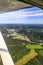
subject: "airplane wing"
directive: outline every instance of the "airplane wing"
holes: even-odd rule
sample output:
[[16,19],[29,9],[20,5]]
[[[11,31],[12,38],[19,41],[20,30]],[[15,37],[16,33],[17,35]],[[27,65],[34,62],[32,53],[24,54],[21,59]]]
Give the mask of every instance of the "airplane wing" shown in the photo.
[[0,12],[6,12],[11,11],[15,10],[13,11],[18,10],[26,7],[30,8],[34,6],[35,6],[39,7],[43,9],[43,0],[0,0]]
[[32,7],[32,5],[28,4],[27,3],[16,0],[0,0],[0,12],[4,12],[11,11],[15,10],[13,11],[20,9],[27,7]]
[[[21,2],[25,2],[25,3],[33,5],[39,7],[43,9],[43,0],[21,0],[23,1]],[[22,1],[20,0],[18,0],[20,1]]]
[[3,64],[4,65],[14,65],[13,61],[11,57],[6,44],[0,31],[0,53]]

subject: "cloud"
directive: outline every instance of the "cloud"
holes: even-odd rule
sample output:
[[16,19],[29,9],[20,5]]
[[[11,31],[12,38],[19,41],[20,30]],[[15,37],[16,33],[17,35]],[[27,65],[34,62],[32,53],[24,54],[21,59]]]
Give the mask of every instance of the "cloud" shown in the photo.
[[16,13],[16,16],[22,16],[20,17],[25,16],[23,17],[30,16],[43,16],[43,11],[42,10],[38,10],[36,11],[27,11],[29,12],[23,11],[24,12],[20,11],[14,13]]
[[[18,11],[6,12],[6,13],[0,14],[0,23],[43,23],[43,10],[34,10],[34,11],[32,10],[32,11],[18,10]],[[35,18],[36,18],[35,20],[33,16],[36,16]],[[38,16],[38,19],[37,19],[37,16]],[[40,18],[42,16],[42,18]],[[28,18],[29,16],[30,18]],[[40,16],[40,17],[39,16]]]
[[29,11],[28,12],[24,10],[17,10],[19,11],[14,11],[1,14],[0,13],[0,18],[13,18],[11,17],[17,18],[21,18],[29,16],[43,16],[43,10],[41,10]]

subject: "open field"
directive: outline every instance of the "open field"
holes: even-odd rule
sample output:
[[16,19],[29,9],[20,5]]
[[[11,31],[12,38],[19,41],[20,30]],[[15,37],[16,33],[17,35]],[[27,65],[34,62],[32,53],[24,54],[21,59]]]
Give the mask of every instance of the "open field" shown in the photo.
[[[15,65],[17,62],[21,61],[22,58],[22,65],[43,65],[43,45],[42,44],[43,44],[43,38],[42,35],[40,35],[41,37],[39,37],[39,32],[40,32],[40,30],[28,30],[28,29],[24,29],[22,28],[22,30],[20,29],[19,32],[20,34],[19,34],[20,36],[17,36],[17,37],[14,36],[12,36],[4,29],[1,30],[2,31],[3,36],[6,43],[6,44],[11,55],[12,58]],[[31,42],[28,41],[27,40],[22,40],[21,34],[23,34],[24,36],[26,35],[30,39]],[[30,54],[31,51],[31,49],[34,49],[34,50],[37,53],[37,56],[35,56],[35,54],[33,54],[34,55],[34,57],[31,55],[33,53],[33,50],[32,53]],[[29,53],[32,58],[33,59],[29,58]],[[23,59],[25,57],[27,58],[28,57],[28,59],[25,60],[25,59]],[[8,38],[6,35],[10,35]],[[26,63],[23,62],[23,60],[26,61]],[[43,32],[41,32],[40,34],[42,34]],[[8,30],[11,30],[11,29],[8,29]],[[10,33],[13,32],[11,31]],[[18,30],[18,29],[15,29]],[[32,36],[32,35],[34,35]],[[17,38],[17,37],[19,37]],[[40,39],[42,39],[40,40]],[[29,47],[27,48],[27,47]],[[26,57],[26,56],[28,56]],[[25,63],[23,64],[23,63]],[[21,30],[21,31],[20,30]],[[36,31],[37,31],[37,32]],[[38,45],[38,46],[37,45]],[[17,65],[18,65],[18,64]]]
[[[5,42],[6,42],[7,46],[8,47],[10,53],[11,54],[12,58],[13,59],[14,63],[16,63],[21,60],[23,57],[26,57],[26,55],[28,55],[30,53],[31,49],[30,50],[26,48],[26,45],[28,45],[29,44],[32,49],[36,47],[32,47],[29,42],[25,41],[25,40],[21,40],[19,39],[19,40],[17,39],[13,39],[12,36],[7,38],[6,36],[4,36]],[[33,64],[34,65],[35,64],[35,65],[43,65],[42,63],[42,61],[39,60],[41,58],[41,60],[43,60],[43,58],[41,58],[41,56],[43,57],[41,54],[39,55],[39,52],[41,53],[41,50],[40,49],[37,51],[37,54],[38,54],[37,57],[35,57],[35,59],[33,58],[33,60],[31,59],[27,61],[26,62],[25,64],[22,63],[23,65],[32,65]],[[41,48],[39,44],[38,49],[39,47]],[[36,51],[37,49],[35,50]],[[38,52],[38,51],[40,51]],[[43,51],[43,50],[42,50]],[[33,53],[33,52],[32,52]],[[39,55],[39,56],[38,55]],[[40,56],[41,55],[41,56]],[[39,56],[40,56],[40,57]],[[39,59],[38,59],[39,58]],[[37,60],[36,60],[37,59]],[[18,65],[18,64],[17,65]]]
[[16,65],[20,65],[18,64],[22,65],[26,63],[36,56],[38,55],[36,51],[35,53],[35,50],[31,50],[30,53],[25,56],[21,59],[14,64]]
[[30,42],[30,39],[26,36],[18,34],[19,35],[13,36],[12,35],[12,39],[24,40],[25,41]]
[[43,49],[43,47],[40,45],[26,45],[26,48],[29,49]]

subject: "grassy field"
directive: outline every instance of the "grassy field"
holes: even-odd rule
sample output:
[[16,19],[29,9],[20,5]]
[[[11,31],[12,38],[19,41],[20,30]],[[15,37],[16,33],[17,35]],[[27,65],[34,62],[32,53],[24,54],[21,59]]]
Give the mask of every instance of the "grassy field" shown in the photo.
[[[35,64],[35,65],[43,65],[42,63],[43,58],[42,58],[43,56],[42,55],[43,55],[43,52],[42,51],[43,51],[43,49],[42,50],[38,49],[39,47],[42,48],[42,46],[38,45],[37,47],[36,45],[34,46],[34,45],[32,46],[32,45],[29,46],[29,43],[27,41],[24,41],[22,40],[22,41],[17,39],[12,39],[12,37],[7,38],[7,37],[4,37],[6,44],[7,44],[8,49],[12,57],[12,58],[13,59],[14,63],[16,63],[22,59],[23,60],[22,58],[27,56],[27,55],[29,55],[30,52],[31,50],[31,49],[36,49],[35,51],[37,52],[38,55],[37,57],[35,57],[35,59],[33,58],[33,60],[31,59],[29,60],[27,59],[29,61],[26,61],[26,63],[23,64],[23,62],[22,63],[23,65],[34,65]],[[22,44],[25,43],[25,45]],[[30,48],[27,48],[29,46]],[[40,59],[42,59],[40,60]],[[36,47],[35,47],[36,46]],[[37,48],[37,49],[36,48]],[[32,52],[33,53],[33,52]],[[42,54],[41,53],[42,53]],[[36,60],[37,59],[37,60]],[[18,64],[17,65],[18,65]]]
[[[30,45],[31,43],[28,42],[24,40],[20,40],[20,39],[14,39],[12,37],[8,37],[8,38],[6,36],[3,36],[7,45],[9,51],[13,60],[15,65],[17,63],[17,65],[18,65],[18,63],[16,62],[21,61],[22,58],[22,61],[24,60],[24,61],[26,61],[26,63],[22,62],[22,65],[43,65],[43,49],[42,49],[42,46],[39,45],[37,46],[36,45],[33,45],[34,46]],[[33,54],[34,55],[34,57],[31,55],[33,52],[31,52],[31,54],[30,54],[31,49],[35,49],[35,51],[38,55],[35,57],[35,54]],[[29,58],[25,60],[25,58]],[[29,55],[30,54],[30,56]],[[30,57],[31,56],[31,58]],[[31,59],[31,58],[33,58]],[[19,64],[20,65],[20,63]],[[30,46],[29,45],[30,45]],[[41,50],[40,50],[41,49]],[[23,59],[24,58],[24,59]],[[24,64],[23,63],[24,63]],[[0,65],[1,65],[1,64]]]
[[[12,39],[12,37],[9,37],[7,38],[7,37],[4,37],[5,41],[7,45],[8,49],[13,59],[14,63],[21,59],[21,58],[30,52],[30,50],[26,49],[26,47],[24,46],[29,43],[28,42],[23,40],[18,40],[18,39]],[[25,44],[25,45],[24,44]]]
[[16,65],[20,65],[18,64],[22,65],[25,64],[33,58],[38,55],[36,51],[35,53],[35,50],[31,50],[29,54],[26,55],[21,59],[14,64]]
[[42,65],[40,61],[35,57],[29,61],[25,64],[23,65]]
[[26,48],[29,49],[43,49],[43,47],[40,45],[26,45]]

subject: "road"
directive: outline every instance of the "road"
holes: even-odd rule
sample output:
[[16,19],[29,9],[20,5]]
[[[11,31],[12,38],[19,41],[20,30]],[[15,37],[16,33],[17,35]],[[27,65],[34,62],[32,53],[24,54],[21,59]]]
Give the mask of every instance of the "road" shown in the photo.
[[3,65],[14,65],[13,61],[9,52],[6,44],[0,31],[0,53]]

